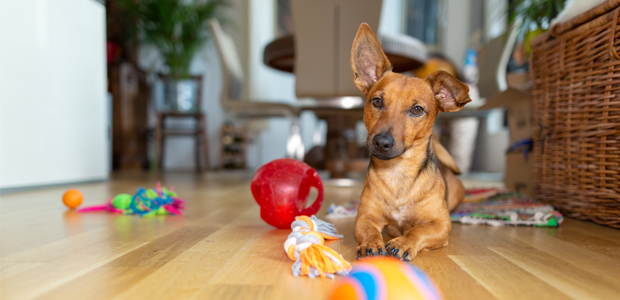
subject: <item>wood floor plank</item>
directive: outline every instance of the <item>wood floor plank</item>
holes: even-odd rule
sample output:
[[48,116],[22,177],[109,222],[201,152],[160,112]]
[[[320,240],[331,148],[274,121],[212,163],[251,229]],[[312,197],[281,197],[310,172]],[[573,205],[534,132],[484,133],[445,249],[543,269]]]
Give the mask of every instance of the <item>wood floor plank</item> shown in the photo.
[[[469,300],[497,299],[483,285],[460,265],[456,263],[453,258],[442,255],[435,255],[433,256],[427,256],[423,258],[416,258],[413,263],[427,273],[435,282],[447,300]],[[457,257],[464,257],[462,256],[454,256]]]
[[[327,299],[332,293],[337,284],[337,280],[317,278],[299,277],[295,277],[290,274],[291,270],[287,269],[283,275],[284,276],[279,276],[278,280],[273,286],[274,288],[270,296],[270,299],[277,300],[287,300],[291,299],[300,300],[308,300]],[[292,265],[292,261],[288,266],[288,268]]]
[[267,286],[261,285],[257,286],[247,285],[236,285],[218,284],[209,286],[195,299],[203,299],[240,300],[262,300],[273,299],[271,296],[273,290],[273,286]]
[[2,280],[0,287],[4,299],[29,299],[34,298],[52,289],[72,281],[89,272],[96,269],[117,258],[144,245],[144,242],[131,242],[115,248],[110,248],[106,254],[102,252],[95,255],[91,255],[80,253],[74,253],[57,260],[47,263],[41,265]]
[[283,253],[282,245],[273,241],[287,238],[288,233],[283,230],[273,230],[258,237],[254,243],[248,244],[238,252],[234,256],[227,265],[223,267],[221,271],[212,278],[211,282],[218,284],[223,284],[229,282],[236,282],[240,284],[251,285],[274,285],[278,278],[285,275],[291,275],[290,265],[293,263]]
[[46,263],[61,259],[70,255],[78,255],[82,254],[95,255],[112,250],[108,246],[116,244],[120,246],[126,243],[133,244],[137,243],[141,244],[147,241],[140,239],[134,239],[130,237],[122,237],[123,234],[109,228],[101,228],[63,239],[9,256],[2,258],[2,261],[17,262],[33,262]]
[[[248,285],[273,285],[279,277],[290,272],[287,268],[290,262],[283,252],[283,244],[290,232],[289,230],[275,229],[269,229],[253,240],[248,241],[210,281],[213,284],[225,284],[231,282]],[[260,231],[264,231],[264,226],[256,226],[255,230]],[[244,230],[252,230],[250,227]]]
[[40,266],[44,263],[39,263],[17,262],[0,262],[0,279],[3,280],[16,275],[27,271]]
[[562,228],[577,232],[594,237],[595,237],[616,243],[620,240],[620,230],[604,226],[589,222],[585,222],[572,219],[566,219],[562,225]]
[[[497,255],[488,247],[499,246],[509,246],[520,247],[524,245],[520,242],[506,237],[500,233],[510,229],[506,226],[495,227],[482,225],[475,225],[453,224],[452,230],[450,234],[448,246],[431,252],[441,252],[447,255],[489,255],[487,256]],[[428,252],[424,252],[419,255],[427,255]]]
[[[566,299],[567,295],[546,283],[535,278],[528,272],[503,258],[495,256],[472,256],[468,255],[456,256],[451,255],[450,258],[488,290],[492,294],[499,299]],[[520,281],[519,285],[514,284],[515,280]]]
[[620,295],[620,287],[600,277],[569,264],[562,260],[538,250],[529,251],[521,249],[497,247],[491,247],[490,249],[520,267],[532,274],[541,280],[558,289],[575,299],[613,299]]
[[112,267],[130,267],[137,266],[151,268],[159,268],[174,259],[211,234],[218,228],[214,227],[202,227],[184,226],[178,230],[151,242],[144,246],[118,258],[106,265]]
[[[152,273],[118,296],[118,299],[135,299],[141,297],[149,298],[154,297],[172,298],[179,297],[190,299],[197,296],[204,289],[211,284],[210,280],[248,243],[254,243],[263,231],[247,230],[257,222],[253,218],[256,214],[255,209],[250,209],[245,212],[234,211],[235,217],[229,212],[231,221],[161,268]],[[158,290],[149,290],[148,286],[159,285]],[[163,278],[167,279],[162,283]]]
[[[418,265],[430,275],[437,283],[442,290],[447,299],[495,299],[496,297],[477,279],[469,272],[456,263],[453,258],[483,256],[504,263],[508,263],[498,255],[487,247],[504,245],[502,246],[522,247],[523,243],[505,238],[498,233],[508,229],[504,227],[474,226],[461,224],[454,224],[450,237],[448,246],[440,249],[420,253],[413,261],[414,264]],[[442,265],[445,269],[435,270]]]
[[343,239],[332,241],[327,241],[326,244],[327,245],[342,255],[342,257],[348,261],[354,261],[356,258],[356,249],[359,245],[356,238],[354,234],[354,228],[353,224],[354,219],[349,219],[331,220],[325,219],[323,215],[318,216],[334,224],[338,231],[338,233],[344,235]]
[[[216,230],[214,227],[192,227],[186,226],[117,258],[98,268],[66,284],[46,293],[42,298],[47,299],[59,299],[67,297],[74,299],[80,298],[95,299],[106,299],[117,296],[180,255]],[[105,285],[96,284],[103,281]],[[75,287],[90,287],[85,289]]]
[[3,234],[3,238],[11,240],[11,243],[3,243],[0,247],[0,259],[9,256],[66,238],[81,234],[92,230],[104,227],[109,226],[111,220],[106,216],[98,216],[94,218],[85,218],[80,214],[74,211],[70,211],[56,203],[56,205],[52,205],[45,209],[37,208],[30,212],[16,213],[13,219],[3,214],[0,218],[0,222]]
[[555,238],[572,244],[578,247],[587,249],[610,257],[617,260],[620,260],[620,240],[614,242],[604,239],[569,229],[562,228],[562,230],[557,230],[553,236]]
[[[281,247],[290,230],[278,230],[261,220],[258,206],[252,197],[249,187],[252,173],[211,173],[206,176],[180,173],[150,174],[128,174],[115,174],[110,181],[77,186],[85,195],[85,205],[102,203],[109,197],[119,193],[131,193],[139,187],[154,187],[158,180],[167,186],[173,186],[188,203],[183,216],[147,218],[100,213],[84,214],[69,211],[59,202],[65,187],[4,195],[0,201],[0,291],[2,299],[228,299],[286,299],[311,300],[326,299],[338,281],[291,276],[291,264]],[[620,231],[585,222],[567,219],[559,229],[477,226],[454,224],[448,247],[420,253],[413,262],[431,276],[448,299],[466,299],[543,298],[609,299],[619,294]],[[345,239],[326,243],[354,264],[357,242],[354,235],[354,218],[327,221],[334,223]],[[343,203],[359,198],[363,185],[340,187],[325,183],[324,204],[317,216],[323,219],[330,203]]]
[[554,257],[561,259],[566,264],[570,264],[575,267],[588,272],[606,280],[620,287],[620,261],[608,255],[592,251],[583,246],[561,240],[554,237],[558,229],[520,228],[512,228],[508,231],[502,232],[509,237],[529,245]]

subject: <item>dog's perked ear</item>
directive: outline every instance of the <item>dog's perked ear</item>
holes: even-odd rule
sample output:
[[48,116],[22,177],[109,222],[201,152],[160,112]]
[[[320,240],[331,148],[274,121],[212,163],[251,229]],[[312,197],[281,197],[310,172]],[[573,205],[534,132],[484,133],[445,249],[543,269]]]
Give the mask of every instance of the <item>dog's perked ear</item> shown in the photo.
[[354,81],[356,85],[363,93],[367,93],[375,82],[377,82],[382,76],[391,71],[392,67],[370,27],[367,23],[362,23],[359,28],[353,43],[351,54],[351,61],[354,77]]
[[465,84],[455,78],[450,74],[444,71],[437,71],[427,76],[426,80],[429,82],[439,109],[444,112],[452,112],[460,110],[463,106],[471,101],[469,94],[469,87]]

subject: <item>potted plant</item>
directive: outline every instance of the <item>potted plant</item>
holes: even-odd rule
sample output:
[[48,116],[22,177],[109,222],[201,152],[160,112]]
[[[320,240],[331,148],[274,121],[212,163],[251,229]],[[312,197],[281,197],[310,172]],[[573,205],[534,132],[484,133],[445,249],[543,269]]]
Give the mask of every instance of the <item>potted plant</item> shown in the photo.
[[566,0],[512,0],[509,4],[508,24],[512,24],[517,18],[522,18],[521,30],[524,34],[523,42],[525,48],[525,52],[529,55],[531,50],[530,45],[530,41],[550,28],[551,21],[563,8]]
[[164,78],[165,82],[165,93],[167,108],[180,111],[195,111],[199,109],[196,105],[198,84],[195,80],[191,80],[189,71],[191,63],[196,54],[210,39],[207,24],[207,20],[214,18],[220,19],[221,8],[228,4],[228,0],[120,0],[120,5],[130,16],[134,28],[128,28],[134,40],[141,45],[153,46],[158,50],[163,58],[168,69],[167,74]]

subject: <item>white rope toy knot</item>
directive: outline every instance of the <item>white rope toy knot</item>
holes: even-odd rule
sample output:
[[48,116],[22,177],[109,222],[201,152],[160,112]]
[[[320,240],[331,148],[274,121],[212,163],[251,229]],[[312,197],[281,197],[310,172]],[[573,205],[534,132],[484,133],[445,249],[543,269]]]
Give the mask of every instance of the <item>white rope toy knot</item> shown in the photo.
[[292,267],[292,272],[294,276],[305,275],[311,278],[319,276],[322,277],[334,278],[334,274],[347,275],[351,268],[350,264],[338,253],[323,244],[326,239],[338,239],[344,236],[337,234],[336,228],[331,224],[318,219],[314,216],[299,216],[291,225],[292,232],[287,238],[284,244],[284,249],[289,259],[295,261]]
[[301,231],[305,230],[314,231],[321,233],[325,239],[329,239],[330,240],[343,238],[343,235],[337,234],[337,231],[334,225],[316,218],[314,215],[310,217],[306,216],[300,216],[296,217],[295,221],[291,225],[291,229],[294,231]]

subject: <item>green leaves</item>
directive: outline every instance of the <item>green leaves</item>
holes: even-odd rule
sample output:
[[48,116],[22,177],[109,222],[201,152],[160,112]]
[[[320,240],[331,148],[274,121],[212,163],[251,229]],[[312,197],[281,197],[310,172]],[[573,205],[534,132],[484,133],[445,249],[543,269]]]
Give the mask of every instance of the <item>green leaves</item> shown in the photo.
[[120,6],[130,13],[136,21],[134,30],[127,28],[135,32],[134,39],[140,44],[153,46],[158,48],[170,70],[170,76],[174,78],[184,78],[189,77],[189,68],[193,58],[203,45],[209,41],[209,33],[207,29],[207,19],[218,18],[220,13],[220,9],[228,5],[228,0],[137,0],[120,0]]
[[[540,29],[545,30],[549,29],[551,19],[563,9],[565,0],[515,0],[510,2],[509,9],[508,22],[511,23],[518,17],[523,17],[522,29],[526,31]],[[535,23],[536,28],[532,28]]]

